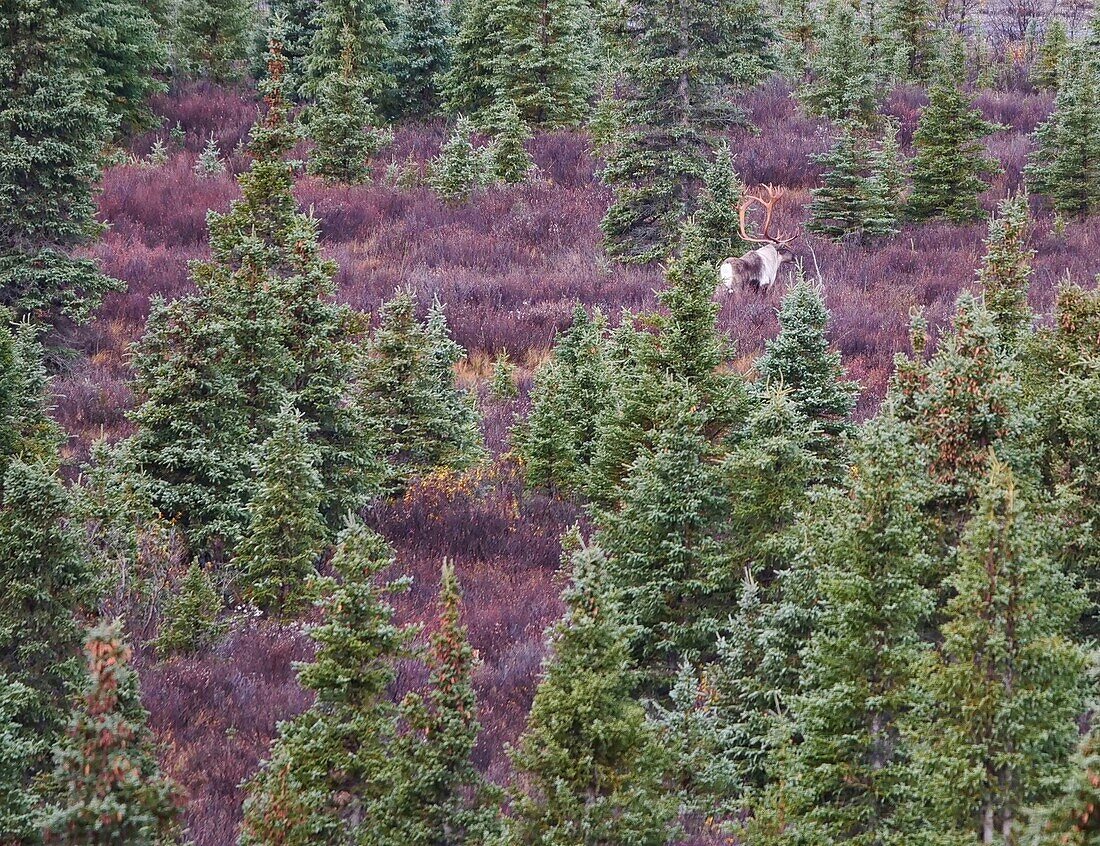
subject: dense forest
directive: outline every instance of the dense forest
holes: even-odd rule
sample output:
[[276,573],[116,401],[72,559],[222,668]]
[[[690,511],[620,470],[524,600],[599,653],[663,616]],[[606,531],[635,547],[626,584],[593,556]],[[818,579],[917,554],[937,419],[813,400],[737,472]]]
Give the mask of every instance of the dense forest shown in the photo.
[[1100,9],[1080,0],[33,0],[0,3],[0,846],[1100,846],[1100,647]]

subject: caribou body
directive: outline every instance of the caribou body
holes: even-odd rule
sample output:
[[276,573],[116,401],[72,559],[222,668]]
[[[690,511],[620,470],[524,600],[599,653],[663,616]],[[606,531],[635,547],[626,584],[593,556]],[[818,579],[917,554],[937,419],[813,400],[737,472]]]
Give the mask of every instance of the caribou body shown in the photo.
[[[743,241],[762,244],[759,248],[748,252],[739,257],[726,258],[719,267],[719,291],[724,287],[726,295],[732,293],[735,288],[750,286],[757,290],[763,290],[773,284],[782,266],[793,261],[794,255],[788,246],[795,238],[769,234],[773,210],[782,196],[782,192],[770,185],[764,185],[767,199],[748,193],[739,205],[740,236]],[[751,236],[746,231],[746,213],[754,203],[762,206],[765,214],[761,237]]]

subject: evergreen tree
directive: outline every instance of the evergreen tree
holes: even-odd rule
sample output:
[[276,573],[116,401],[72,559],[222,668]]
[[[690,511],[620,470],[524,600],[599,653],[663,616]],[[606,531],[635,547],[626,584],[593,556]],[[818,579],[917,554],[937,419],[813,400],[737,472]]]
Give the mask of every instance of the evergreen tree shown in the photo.
[[165,68],[167,61],[166,49],[160,40],[156,22],[144,4],[135,0],[101,0],[89,4],[86,19],[91,30],[95,64],[99,71],[108,114],[127,133],[153,128],[158,121],[149,108],[146,100],[153,94],[167,91],[166,86],[153,75]]
[[206,145],[197,158],[193,170],[202,177],[213,177],[225,173],[225,166],[220,157],[220,150],[212,132]]
[[451,65],[453,33],[450,20],[440,0],[406,0],[401,17],[398,41],[398,56],[397,81],[402,114],[412,117],[426,118],[438,115],[442,107],[442,87]]
[[466,202],[473,190],[488,182],[484,159],[475,148],[473,142],[473,124],[466,116],[460,116],[450,137],[442,146],[438,157],[432,164],[430,183],[432,188],[445,200],[452,203]]
[[344,29],[345,45],[340,68],[320,83],[315,107],[311,111],[307,131],[316,146],[309,163],[309,172],[335,182],[351,184],[368,181],[372,171],[369,162],[392,138],[392,134],[374,128],[376,116],[364,83],[360,77],[350,29]]
[[600,580],[605,565],[600,549],[588,546],[573,554],[573,580],[563,595],[569,610],[551,633],[552,658],[548,661],[532,705],[526,729],[512,755],[516,774],[512,789],[507,844],[571,843],[592,846],[661,846],[673,841],[676,810],[661,781],[666,759],[641,706],[632,698],[633,680],[624,630]]
[[161,657],[169,657],[175,654],[191,654],[214,643],[226,628],[217,621],[222,608],[222,600],[214,586],[209,572],[194,560],[175,587],[175,591],[166,599],[157,636],[153,644]]
[[516,384],[516,367],[511,361],[505,348],[497,358],[494,363],[492,374],[489,381],[489,390],[493,397],[500,402],[506,402],[519,396],[519,390]]
[[237,79],[242,71],[242,66],[248,54],[254,20],[254,7],[248,0],[178,0],[174,38],[175,56],[185,72],[208,77],[217,82],[225,82]]
[[494,174],[495,178],[510,184],[517,184],[525,182],[534,167],[533,160],[523,144],[530,138],[530,132],[523,120],[514,101],[503,98],[494,109],[493,121],[495,129],[492,154]]
[[464,469],[479,460],[484,453],[475,409],[468,393],[455,387],[453,367],[465,352],[450,338],[442,308],[437,300],[425,325],[416,320],[414,297],[405,289],[381,306],[378,326],[359,365],[361,372],[357,402],[379,432],[379,448],[388,465],[387,490],[400,493],[412,476],[439,468]]
[[627,470],[619,509],[599,514],[599,544],[607,550],[609,581],[630,634],[631,653],[644,674],[648,688],[665,689],[682,661],[698,664],[713,659],[717,633],[735,599],[739,573],[725,566],[717,531],[729,506],[715,447],[706,436],[706,414],[695,407],[691,390],[670,379],[665,400],[654,410],[658,428],[651,434],[652,447],[644,447]]
[[913,140],[915,154],[912,164],[913,190],[908,202],[909,215],[918,220],[940,217],[953,221],[969,221],[981,215],[977,197],[987,186],[981,176],[999,170],[999,164],[986,155],[981,139],[997,129],[996,125],[985,121],[959,86],[956,69],[961,66],[960,50],[948,49],[941,62],[929,91],[929,103],[922,113]]
[[716,265],[728,257],[742,255],[750,246],[739,237],[738,206],[744,194],[744,185],[734,168],[733,155],[727,142],[721,142],[704,175],[703,188],[695,218],[703,239],[702,253]]
[[28,781],[29,774],[35,772],[35,764],[45,759],[49,744],[46,739],[26,726],[25,715],[34,708],[35,698],[34,691],[4,674],[0,674],[0,842],[15,844],[32,844],[39,840],[39,797]]
[[451,66],[443,81],[445,103],[448,111],[455,115],[476,115],[499,95],[495,77],[495,66],[500,47],[500,36],[491,17],[494,9],[493,0],[466,0],[460,3],[450,3],[450,9],[456,32],[453,44],[453,54]]
[[1053,546],[1063,570],[1072,575],[1088,594],[1090,604],[1080,626],[1084,636],[1093,637],[1100,628],[1097,610],[1100,606],[1100,544],[1094,528],[1100,520],[1100,373],[1095,366],[1100,357],[1100,295],[1071,285],[1059,292],[1053,326],[1040,329],[1028,339],[1022,360],[1027,412],[1034,420],[1039,443],[1038,461],[1043,482],[1053,499],[1060,531]]
[[382,111],[393,109],[396,93],[398,14],[393,0],[322,0],[315,17],[317,30],[306,64],[302,90],[307,96],[319,98],[325,80],[341,73],[345,53],[350,42],[356,60],[358,81],[368,104]]
[[1070,49],[1070,43],[1065,23],[1060,18],[1054,17],[1046,26],[1042,43],[1032,69],[1032,78],[1039,87],[1054,90],[1058,90],[1060,73]]
[[590,30],[593,25],[591,5],[587,0],[545,0],[535,3],[525,0],[499,0],[493,4],[490,21],[498,35],[500,51],[495,60],[492,86],[515,102],[523,118],[531,124],[551,127],[576,125],[586,117],[593,84],[593,57],[589,51]]
[[814,157],[825,169],[822,187],[813,189],[808,230],[838,240],[862,235],[871,213],[873,188],[869,174],[871,162],[869,144],[846,125],[837,137],[832,148],[827,153]]
[[[847,494],[823,499],[812,552],[821,600],[820,617],[805,651],[801,690],[792,703],[793,731],[802,741],[777,755],[779,773],[757,818],[761,830],[752,843],[901,843],[920,830],[921,820],[912,818],[908,747],[901,730],[911,705],[911,689],[921,652],[920,632],[933,610],[931,593],[921,586],[930,570],[930,525],[921,513],[929,488],[913,470],[920,467],[921,453],[909,440],[905,428],[887,411],[864,431]],[[779,828],[776,839],[764,836],[768,828]]]
[[1067,777],[1057,796],[1034,816],[1030,827],[1028,843],[1034,846],[1093,846],[1100,841],[1100,803],[1098,793],[1100,786],[1100,759],[1097,748],[1097,732],[1093,730],[1084,738],[1072,763],[1072,771]]
[[316,0],[268,0],[270,19],[270,25],[281,27],[278,35],[282,43],[287,66],[284,78],[284,85],[288,96],[297,96],[300,84],[304,77],[307,63],[318,28],[317,13],[319,6]]
[[340,580],[330,579],[321,606],[325,621],[310,631],[318,649],[313,662],[299,666],[299,682],[317,695],[309,710],[280,726],[268,760],[248,783],[239,845],[252,846],[354,842],[359,824],[369,824],[374,811],[389,793],[389,750],[395,728],[395,707],[387,695],[395,676],[394,661],[405,654],[409,631],[395,624],[387,596],[405,583],[376,586],[375,577],[392,564],[392,556],[383,539],[353,521],[342,533],[332,565]]
[[912,81],[920,82],[924,80],[935,52],[933,6],[926,0],[892,0],[887,9],[889,39],[905,69],[905,77]]
[[1021,343],[1030,328],[1033,316],[1028,303],[1027,295],[1033,269],[1032,263],[1035,253],[1027,244],[1029,217],[1027,195],[1023,194],[1002,201],[997,212],[990,220],[985,256],[978,275],[986,306],[1005,346],[1011,349]]
[[602,178],[613,190],[614,200],[601,225],[609,255],[623,260],[645,262],[667,255],[676,242],[680,218],[695,210],[697,184],[703,176],[712,145],[710,135],[728,126],[735,117],[725,96],[729,89],[757,82],[767,65],[767,49],[771,37],[753,0],[730,5],[704,0],[672,3],[667,0],[646,0],[630,5],[625,23],[624,74],[621,104],[625,131],[610,154]]
[[439,627],[432,637],[428,663],[431,670],[426,696],[409,692],[401,702],[400,717],[404,730],[397,740],[392,756],[393,786],[381,809],[364,829],[369,830],[369,842],[383,846],[406,846],[410,844],[446,844],[456,846],[483,842],[498,829],[498,810],[491,802],[491,790],[470,759],[480,732],[472,676],[476,659],[460,620],[461,595],[452,563],[445,562],[442,572]]
[[852,5],[844,0],[837,0],[828,7],[819,50],[809,60],[810,81],[801,88],[799,96],[811,114],[833,120],[866,127],[875,120],[880,98],[870,50],[861,35],[862,26]]
[[56,779],[62,790],[59,801],[47,814],[44,821],[45,843],[66,846],[110,846],[123,843],[138,846],[160,846],[176,833],[177,789],[157,768],[151,735],[145,725],[146,714],[140,704],[136,677],[130,666],[131,650],[123,641],[119,622],[98,626],[89,633],[86,646],[89,679],[83,702],[75,709],[66,738],[57,755]]
[[858,391],[856,383],[844,380],[839,352],[830,350],[826,334],[829,317],[821,291],[802,279],[785,296],[779,312],[780,333],[766,343],[764,352],[755,365],[764,385],[780,385],[789,390],[792,406],[816,426],[817,433],[808,441],[808,447],[826,462],[828,478],[839,478],[853,429],[851,417]]
[[993,842],[999,833],[1005,843],[1013,843],[1013,828],[1025,809],[1047,797],[1051,782],[1060,776],[1076,739],[1084,686],[1085,654],[1065,636],[1082,609],[1081,595],[1045,551],[1044,527],[1008,467],[994,460],[979,496],[977,510],[963,534],[957,568],[949,580],[954,593],[945,610],[941,644],[921,675],[925,709],[914,725],[919,744],[919,785],[934,828],[938,819],[944,836],[956,832],[969,834],[960,842]]
[[288,400],[301,412],[320,455],[319,471],[323,482],[322,510],[330,523],[349,508],[358,507],[372,493],[379,473],[372,436],[356,406],[349,402],[359,323],[349,308],[333,303],[335,264],[321,258],[316,220],[299,213],[293,193],[293,171],[283,157],[296,141],[280,86],[285,67],[280,44],[273,41],[264,86],[266,112],[254,127],[250,148],[253,165],[238,178],[242,195],[225,214],[209,214],[212,259],[191,265],[197,293],[167,305],[153,304],[146,335],[135,349],[136,391],[140,401],[132,417],[138,428],[128,447],[135,466],[152,482],[152,497],[161,514],[179,521],[196,552],[219,556],[239,539],[247,524],[254,448],[270,436],[274,419]]
[[97,307],[104,293],[119,286],[101,273],[92,260],[72,257],[71,250],[88,242],[102,230],[96,221],[91,189],[99,176],[98,160],[103,146],[116,126],[106,107],[99,71],[88,65],[94,43],[83,13],[85,6],[73,0],[13,0],[0,22],[0,87],[6,92],[0,114],[0,305],[42,321],[83,320]]
[[260,448],[256,464],[254,487],[249,507],[250,525],[235,558],[236,581],[243,597],[265,612],[292,613],[308,600],[317,561],[323,548],[326,530],[320,507],[323,495],[322,480],[318,471],[318,450],[310,443],[308,429],[299,412],[291,406],[286,406],[274,421],[272,434]]
[[876,236],[896,233],[903,202],[903,197],[908,179],[908,166],[902,154],[898,139],[899,125],[895,120],[888,118],[883,121],[883,132],[876,148],[871,151],[868,187],[869,202],[868,219],[863,228],[867,234]]
[[525,467],[527,484],[533,487],[548,487],[573,495],[580,495],[585,489],[595,446],[597,417],[610,392],[610,375],[607,369],[605,341],[606,320],[598,310],[591,315],[579,304],[574,311],[572,326],[558,339],[549,362],[538,372],[532,394],[532,406],[527,421],[513,433],[514,448]]
[[1033,189],[1049,197],[1056,211],[1069,214],[1085,214],[1100,209],[1100,63],[1090,60],[1084,52],[1075,49],[1062,65],[1061,80],[1052,116],[1035,131],[1036,149],[1031,155],[1025,172]]

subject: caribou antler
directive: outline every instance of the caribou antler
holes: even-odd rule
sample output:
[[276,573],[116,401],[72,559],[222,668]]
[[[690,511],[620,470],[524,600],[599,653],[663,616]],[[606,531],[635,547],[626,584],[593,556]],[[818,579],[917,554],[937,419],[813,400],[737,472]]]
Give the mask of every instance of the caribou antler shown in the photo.
[[[793,242],[796,236],[771,235],[769,231],[773,210],[783,196],[783,191],[770,184],[761,186],[767,194],[767,199],[747,192],[739,206],[740,236],[742,240],[749,243],[776,244],[786,246]],[[765,213],[762,230],[762,237],[758,238],[749,235],[746,231],[746,213],[753,203],[761,205]]]

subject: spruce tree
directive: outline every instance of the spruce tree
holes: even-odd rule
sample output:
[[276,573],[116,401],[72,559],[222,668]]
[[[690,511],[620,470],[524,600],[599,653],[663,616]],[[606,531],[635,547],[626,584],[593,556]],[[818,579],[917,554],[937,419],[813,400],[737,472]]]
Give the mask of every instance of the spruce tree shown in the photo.
[[494,109],[492,120],[494,127],[494,139],[492,153],[494,174],[495,178],[510,184],[518,184],[526,181],[534,167],[533,160],[524,146],[531,134],[523,120],[517,107],[513,100],[505,98]]
[[603,557],[598,547],[584,547],[573,555],[573,578],[563,595],[569,611],[550,633],[552,656],[546,663],[524,733],[512,755],[516,776],[510,793],[507,844],[578,843],[593,846],[662,846],[673,841],[676,808],[661,782],[666,758],[640,704],[631,696],[634,683],[624,629],[602,583]]
[[372,173],[370,161],[393,136],[374,127],[377,118],[359,68],[363,58],[354,54],[355,46],[351,39],[351,30],[346,28],[344,32],[345,42],[339,70],[331,74],[320,83],[315,107],[311,110],[307,131],[316,146],[309,163],[309,172],[335,182],[350,184],[366,182]]
[[130,666],[131,650],[122,639],[120,623],[98,625],[89,634],[86,646],[89,678],[83,701],[74,712],[66,738],[58,752],[55,778],[62,789],[57,803],[47,813],[44,822],[45,843],[66,846],[109,846],[123,843],[138,846],[159,846],[177,834],[178,790],[157,768],[152,737],[145,725],[146,714],[140,705],[136,676]]
[[92,189],[99,176],[98,158],[116,123],[108,111],[98,70],[88,65],[94,42],[80,3],[73,0],[19,1],[6,8],[0,28],[0,85],[6,94],[0,114],[0,305],[40,321],[86,320],[107,291],[119,288],[119,283],[106,277],[90,259],[72,257],[71,250],[91,241],[102,229],[95,219]]
[[30,783],[30,774],[35,772],[35,763],[45,760],[49,745],[46,738],[26,726],[26,714],[34,708],[35,694],[32,689],[0,673],[0,842],[15,844],[31,844],[38,841],[40,812],[38,795]]
[[1058,90],[1062,67],[1071,47],[1065,23],[1059,17],[1055,17],[1047,24],[1039,50],[1032,67],[1031,77],[1039,87],[1052,90]]
[[245,600],[270,613],[293,613],[309,600],[317,562],[324,544],[326,529],[320,508],[323,495],[322,480],[318,471],[318,449],[309,441],[309,431],[299,412],[290,405],[282,409],[274,422],[272,434],[259,449],[249,510],[250,521],[248,530],[238,549],[234,564],[236,584]]
[[485,184],[488,180],[484,159],[474,146],[473,139],[474,127],[468,117],[460,116],[449,139],[442,145],[439,155],[432,164],[430,185],[445,201],[452,203],[462,203],[467,201],[474,189]]
[[1100,839],[1100,756],[1097,731],[1093,729],[1083,739],[1058,795],[1033,815],[1027,842],[1033,846],[1094,846]]
[[206,77],[222,83],[238,79],[242,72],[242,67],[249,51],[255,11],[249,0],[179,0],[176,16],[174,44],[176,58],[186,73]]
[[597,416],[608,399],[611,388],[605,345],[606,320],[597,309],[591,315],[582,306],[576,306],[571,327],[558,339],[549,362],[538,371],[532,395],[532,407],[527,419],[513,434],[514,449],[524,466],[528,486],[545,487],[576,496],[584,493],[595,446]]
[[371,843],[380,846],[435,843],[459,846],[484,842],[498,830],[498,810],[491,801],[493,792],[470,759],[480,732],[472,675],[477,661],[460,620],[461,593],[452,563],[444,562],[439,598],[440,609],[439,626],[432,637],[428,663],[431,671],[426,695],[408,693],[401,702],[399,717],[403,727],[392,752],[392,787],[380,810],[364,828]]
[[317,694],[313,705],[300,716],[281,724],[268,759],[247,783],[242,827],[238,842],[243,846],[266,846],[331,842],[356,842],[360,823],[370,824],[374,809],[389,795],[389,749],[395,730],[396,709],[387,692],[396,676],[394,662],[406,653],[410,631],[395,624],[387,596],[404,584],[376,585],[376,577],[392,563],[392,554],[381,537],[352,521],[341,535],[332,564],[337,578],[329,579],[321,607],[324,621],[309,632],[318,647],[314,661],[298,666],[301,685]]
[[1082,608],[1082,597],[1070,579],[1046,553],[1046,530],[1025,490],[1017,485],[1010,468],[994,460],[979,495],[976,512],[963,533],[957,566],[949,581],[952,591],[941,628],[942,641],[921,674],[923,708],[913,727],[918,749],[919,787],[933,828],[945,835],[968,832],[970,841],[1013,843],[1013,829],[1027,808],[1048,797],[1050,782],[1060,776],[1075,745],[1085,683],[1085,653],[1066,636]]
[[627,261],[646,262],[666,256],[676,243],[680,218],[696,209],[696,188],[705,171],[714,133],[729,126],[736,116],[728,106],[727,91],[756,82],[767,67],[767,49],[771,36],[754,1],[720,4],[706,0],[672,3],[662,0],[645,0],[630,6],[625,23],[624,74],[621,102],[624,132],[609,156],[602,178],[613,190],[613,202],[601,225],[608,255]]
[[816,427],[816,434],[809,439],[808,447],[828,464],[827,476],[839,478],[853,430],[851,419],[858,391],[857,385],[844,379],[839,352],[830,349],[826,334],[829,318],[822,291],[802,278],[784,297],[779,313],[780,333],[765,344],[765,351],[755,364],[763,385],[780,386],[789,390],[792,406]]
[[122,130],[131,133],[152,128],[158,121],[149,108],[147,101],[152,94],[167,91],[166,86],[154,76],[165,69],[167,59],[165,47],[160,40],[156,22],[144,3],[133,0],[99,0],[89,4],[86,19],[91,30],[95,64],[101,74],[101,83],[108,113]]
[[1002,343],[1010,349],[1022,342],[1028,332],[1033,317],[1027,298],[1033,268],[1032,263],[1035,253],[1027,244],[1029,219],[1027,195],[1023,194],[1002,201],[997,212],[990,220],[985,254],[978,276],[987,309],[1000,334]]
[[451,2],[450,9],[455,25],[455,33],[451,66],[443,81],[444,98],[447,111],[454,115],[476,115],[499,96],[495,75],[495,65],[500,46],[500,36],[491,17],[494,9],[493,0],[465,0],[461,3]]
[[717,265],[727,257],[738,256],[745,252],[750,246],[739,237],[738,206],[743,196],[745,187],[734,168],[733,155],[728,142],[721,142],[704,174],[703,185],[695,220],[701,232],[703,255]]
[[906,80],[917,82],[923,81],[928,74],[929,66],[935,53],[935,24],[932,5],[926,0],[893,0],[888,4],[887,13],[889,39],[904,67]]
[[359,324],[350,308],[333,303],[335,264],[321,258],[316,221],[297,211],[291,166],[283,157],[296,141],[281,88],[285,66],[280,43],[273,41],[264,86],[266,111],[254,127],[250,147],[252,166],[238,178],[242,195],[225,214],[209,214],[212,259],[191,265],[197,293],[167,305],[153,304],[146,335],[135,350],[137,407],[132,416],[138,428],[128,447],[134,463],[152,483],[154,503],[163,515],[180,521],[195,551],[219,557],[238,540],[247,525],[253,450],[271,434],[273,421],[288,399],[301,412],[320,455],[319,469],[323,482],[322,510],[330,523],[371,496],[380,473],[371,434],[356,406],[349,402]]
[[870,150],[866,140],[858,136],[850,127],[844,126],[829,152],[815,157],[815,161],[825,168],[822,187],[813,189],[808,230],[838,240],[862,236],[870,215],[873,201],[870,175]]
[[828,7],[819,50],[812,55],[809,61],[810,81],[804,85],[798,94],[810,114],[866,128],[875,120],[880,97],[870,49],[861,36],[863,27],[852,5],[844,0],[837,0]]
[[278,34],[282,42],[287,65],[284,83],[288,97],[298,96],[300,83],[304,78],[306,66],[319,25],[316,16],[319,4],[314,0],[269,0],[270,25],[282,27]]
[[222,600],[214,585],[209,571],[197,562],[193,561],[164,604],[157,636],[153,644],[159,656],[165,658],[178,654],[189,655],[213,644],[225,630],[225,626],[217,621],[222,608]]
[[792,703],[793,731],[802,741],[778,754],[777,779],[757,817],[761,843],[774,842],[763,835],[768,827],[779,826],[781,843],[901,843],[920,830],[921,820],[912,817],[909,751],[901,731],[911,706],[911,689],[922,650],[920,634],[933,609],[931,592],[922,587],[930,570],[931,525],[921,512],[929,492],[919,475],[922,453],[911,442],[904,427],[888,411],[865,430],[847,493],[822,500],[812,550],[820,595],[820,617],[804,653],[801,690]]
[[1086,214],[1100,209],[1100,63],[1093,61],[1081,50],[1073,50],[1062,66],[1060,85],[1051,117],[1035,131],[1036,148],[1031,155],[1025,171],[1032,189],[1047,196],[1056,210],[1068,214]]
[[957,76],[961,52],[949,47],[941,61],[929,90],[929,101],[922,113],[913,140],[915,155],[912,162],[912,193],[908,202],[909,215],[919,220],[941,217],[954,222],[964,222],[980,217],[979,195],[987,186],[981,175],[998,171],[1000,165],[985,153],[981,140],[998,128],[984,119],[960,87]]
[[412,476],[444,467],[457,470],[470,466],[484,455],[475,409],[468,393],[455,387],[453,367],[465,352],[451,340],[441,306],[437,301],[424,325],[416,317],[414,296],[407,290],[398,292],[380,308],[379,323],[360,362],[361,374],[356,402],[378,430],[381,455],[388,463],[386,490],[395,493],[402,491]]
[[451,64],[453,34],[450,19],[441,0],[406,0],[401,14],[398,41],[397,81],[401,115],[422,119],[437,116],[442,108],[442,88]]
[[726,568],[717,534],[730,504],[718,465],[719,453],[707,437],[705,413],[695,407],[691,389],[669,378],[664,399],[654,410],[657,427],[650,437],[651,445],[643,448],[627,470],[619,509],[599,514],[599,544],[607,551],[609,582],[630,632],[631,653],[643,673],[647,689],[666,690],[679,663],[688,661],[698,665],[713,659],[718,630],[735,598],[739,573]]
[[321,0],[315,19],[317,30],[305,67],[305,73],[301,88],[306,96],[319,98],[325,80],[341,72],[347,44],[353,44],[352,52],[358,58],[357,77],[368,104],[383,112],[394,107],[396,88],[398,16],[395,4],[389,0]]

